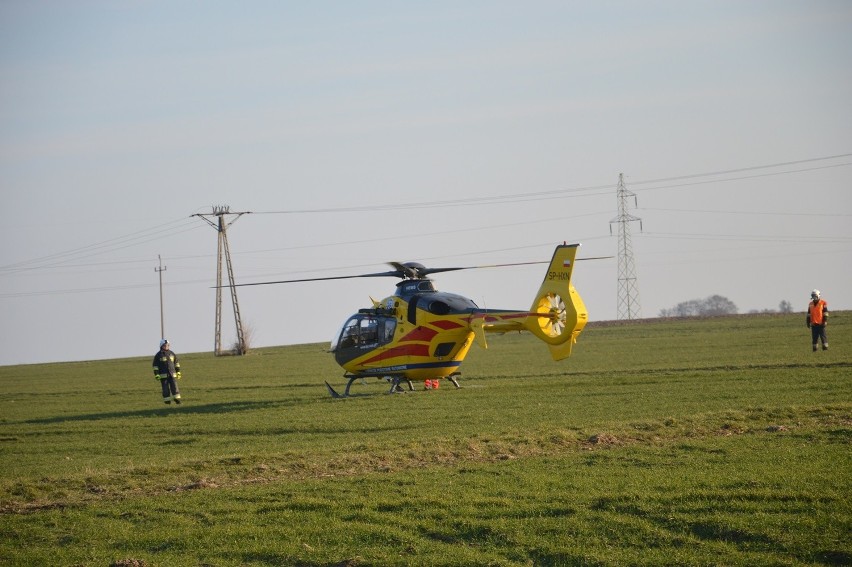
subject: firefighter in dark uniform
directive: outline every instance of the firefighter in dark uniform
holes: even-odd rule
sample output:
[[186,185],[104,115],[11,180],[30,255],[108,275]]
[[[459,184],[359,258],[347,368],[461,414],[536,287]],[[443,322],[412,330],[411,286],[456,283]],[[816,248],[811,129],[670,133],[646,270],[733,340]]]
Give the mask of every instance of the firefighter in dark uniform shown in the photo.
[[156,379],[160,381],[162,389],[164,403],[169,405],[173,399],[176,404],[181,404],[181,396],[177,384],[177,380],[181,378],[180,364],[177,356],[174,352],[170,350],[170,345],[167,339],[160,340],[160,349],[155,355],[153,361],[153,371]]

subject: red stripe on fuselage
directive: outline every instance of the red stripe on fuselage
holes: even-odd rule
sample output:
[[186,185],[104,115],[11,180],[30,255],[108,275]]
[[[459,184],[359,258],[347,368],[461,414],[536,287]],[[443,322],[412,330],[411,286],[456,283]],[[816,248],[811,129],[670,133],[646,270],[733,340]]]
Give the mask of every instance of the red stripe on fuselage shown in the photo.
[[428,342],[432,340],[438,332],[433,329],[425,328],[427,327],[418,326],[412,331],[400,339],[400,342],[417,341],[424,341]]
[[364,361],[359,364],[369,364],[380,361],[402,356],[415,356],[428,357],[429,351],[429,345],[419,344],[413,344],[411,345],[397,346],[380,353],[373,357]]

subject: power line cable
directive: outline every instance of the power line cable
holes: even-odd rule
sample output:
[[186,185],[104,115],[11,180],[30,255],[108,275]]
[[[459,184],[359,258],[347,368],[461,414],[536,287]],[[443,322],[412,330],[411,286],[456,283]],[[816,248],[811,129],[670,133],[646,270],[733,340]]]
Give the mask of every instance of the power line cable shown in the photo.
[[[318,208],[271,211],[254,211],[253,214],[263,215],[280,214],[307,214],[330,213],[373,212],[453,206],[475,206],[519,203],[545,200],[609,195],[612,189],[611,183],[582,187],[482,197],[471,197],[460,199],[392,204]],[[835,155],[740,168],[638,181],[630,180],[631,186],[719,176],[788,166],[851,157],[852,153],[844,153]],[[802,169],[768,173],[763,175],[747,176],[640,189],[644,191],[685,187],[701,184],[732,181],[761,177],[783,175],[850,166],[852,163],[843,163]]]
[[782,236],[774,235],[753,235],[719,234],[679,233],[641,232],[641,238],[657,238],[661,239],[668,238],[677,239],[710,240],[715,240],[726,241],[730,240],[753,241],[758,241],[794,243],[852,243],[852,237],[820,236],[814,236],[810,235],[806,236],[786,235]]
[[[0,266],[0,273],[13,273],[30,270],[60,267],[72,262],[147,243],[197,229],[198,225],[187,226],[188,221],[184,218],[168,223],[81,247],[11,264]],[[176,224],[180,222],[183,226]]]
[[[182,218],[150,228],[85,246],[10,264],[0,267],[0,274],[40,269],[54,269],[88,264],[70,264],[80,260],[187,232],[201,226],[197,225],[185,228],[188,219]],[[418,202],[405,204],[259,212],[253,214],[281,214],[359,212],[442,207],[452,205],[510,204],[519,202],[576,197],[585,197],[609,194],[612,188],[611,184],[477,198]],[[852,153],[835,155],[740,168],[647,180],[631,181],[631,185],[651,184],[719,176],[851,157]],[[806,172],[848,166],[852,163],[843,163],[816,167],[731,178],[710,180],[641,189],[644,191],[677,188],[704,184]],[[706,239],[745,238],[756,238],[751,236],[717,235],[670,235],[650,233],[642,236],[657,238],[702,238]],[[375,242],[383,239],[376,238],[364,240],[301,246],[278,249],[283,250]],[[806,215],[815,213],[752,213],[733,211],[711,211],[720,214],[753,214]],[[539,246],[531,245],[484,252],[472,252],[467,255],[517,250]],[[491,229],[495,226],[486,226],[455,230],[461,232]],[[558,219],[537,219],[529,222],[512,223],[515,226]],[[844,214],[818,213],[822,216],[851,216]],[[109,289],[123,289],[148,286],[123,286]],[[792,241],[800,242],[810,237],[795,237]],[[122,262],[105,262],[98,264],[117,265]],[[756,237],[778,241],[778,237]]]
[[[31,291],[0,293],[0,299],[20,297],[43,296],[73,294],[114,291],[120,291],[136,289],[145,289],[157,287],[157,283],[149,284],[136,284],[118,285],[63,289]],[[192,280],[175,281],[164,283],[165,287],[177,286],[195,284],[210,284],[210,279]]]
[[757,211],[742,211],[720,210],[673,209],[669,208],[637,207],[638,209],[646,211],[658,211],[667,212],[690,213],[725,214],[739,215],[760,216],[792,216],[835,217],[851,217],[852,213],[823,213],[803,212],[795,213],[779,212]]
[[[673,185],[667,185],[656,187],[648,187],[637,190],[644,192],[663,189],[667,189],[686,188],[694,186],[743,180],[799,173],[850,166],[852,163],[837,164],[803,169],[767,173],[756,175],[734,177],[734,178],[717,179],[702,181],[698,181],[690,183],[681,183]],[[640,183],[650,183],[649,181],[645,181]]]
[[[752,166],[741,168],[693,174],[663,178],[641,181],[631,181],[631,185],[664,182],[702,177],[725,175],[735,173],[780,167],[784,167],[792,165],[852,157],[852,153],[845,153],[836,155],[805,159],[764,165]],[[812,169],[800,170],[803,171],[809,171]],[[824,166],[828,168],[837,166]],[[823,168],[813,168],[817,170]],[[843,165],[851,165],[849,164],[840,164]]]
[[[393,204],[307,209],[272,211],[254,211],[255,215],[288,214],[340,213],[357,212],[375,212],[400,210],[465,206],[475,206],[505,204],[560,198],[596,196],[611,189],[610,185],[602,185],[598,186],[586,187],[558,190],[535,192],[528,192],[520,194],[435,201]],[[581,193],[588,191],[588,195],[572,195],[566,196],[565,193]]]
[[[418,202],[405,204],[307,209],[299,210],[257,212],[253,214],[290,214],[382,211],[393,210],[491,204],[511,204],[521,202],[574,197],[585,197],[610,194],[611,184],[592,186],[478,198]],[[149,234],[183,222],[187,219],[178,219],[164,224],[82,247],[28,260],[0,266],[0,273],[32,269],[59,267],[73,261],[183,233],[195,227],[184,230],[166,229],[166,234],[158,234],[153,237]],[[835,155],[740,168],[638,181],[631,180],[631,186],[722,175],[851,157],[852,152]],[[776,172],[761,175],[702,181],[694,183],[645,188],[641,191],[679,188],[689,186],[811,171],[852,165],[852,163],[838,164],[790,171]],[[374,238],[360,242],[375,242]]]
[[[564,221],[570,219],[607,214],[610,211],[600,211],[573,215],[556,217],[538,218],[521,222],[511,223],[502,223],[475,227],[471,227],[447,230],[441,230],[441,234],[450,234],[472,232],[476,232],[486,230],[501,229],[532,224],[540,224],[549,222]],[[381,242],[388,240],[386,236],[366,239],[340,241],[315,244],[298,245],[269,249],[241,251],[241,254],[259,254],[271,252],[298,250],[329,247],[358,244]]]

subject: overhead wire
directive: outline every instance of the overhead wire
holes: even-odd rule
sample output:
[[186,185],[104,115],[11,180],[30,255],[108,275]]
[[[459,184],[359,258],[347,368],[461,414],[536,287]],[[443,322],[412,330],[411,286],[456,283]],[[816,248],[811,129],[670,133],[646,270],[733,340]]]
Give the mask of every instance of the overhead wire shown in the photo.
[[[554,243],[552,240],[547,242],[518,246],[467,252],[459,252],[447,255],[435,256],[419,258],[420,261],[428,261],[449,258],[458,258],[472,256],[481,256],[494,253],[511,252],[546,247],[552,247]],[[281,271],[255,274],[251,277],[258,278],[293,276],[302,275],[312,273],[337,272],[343,270],[366,269],[377,266],[374,262],[369,264],[347,265],[337,265],[330,267],[300,270]],[[592,236],[575,239],[580,242],[586,242],[599,239],[610,238],[610,235],[605,235]]]
[[[113,291],[121,291],[135,289],[141,289],[157,287],[158,283],[149,283],[147,284],[132,284],[63,289],[45,290],[35,290],[16,292],[0,292],[0,298],[60,295]],[[208,284],[211,280],[205,279],[203,280],[191,280],[173,281],[165,283],[164,286],[177,286],[193,284]]]
[[[476,232],[485,230],[500,229],[526,225],[532,223],[538,224],[605,214],[609,214],[612,211],[600,211],[557,217],[536,218],[531,220],[510,223],[501,223],[481,226],[441,230],[442,234],[451,234],[471,232]],[[312,244],[296,245],[269,249],[241,251],[242,254],[256,254],[272,252],[299,250],[357,244],[365,244],[386,241],[387,236],[356,240],[348,239],[345,241],[340,241]]]
[[669,208],[647,207],[639,206],[636,210],[688,213],[724,214],[758,216],[784,216],[807,217],[851,217],[852,213],[835,213],[813,212],[780,212],[758,211],[713,210],[679,209]]
[[[740,173],[750,171],[795,165],[835,159],[852,157],[852,153],[845,153],[831,156],[827,156],[812,158],[762,165],[748,167],[685,175],[663,178],[641,181],[631,181],[631,185],[664,182],[710,176],[725,175],[733,173]],[[820,169],[837,167],[834,165],[812,169]],[[851,165],[849,163],[840,165]],[[810,169],[800,171],[809,171]]]
[[662,238],[685,239],[714,240],[730,240],[764,242],[771,242],[775,243],[779,242],[794,243],[808,242],[815,243],[852,243],[852,237],[839,237],[800,235],[786,235],[782,237],[775,235],[748,235],[724,234],[669,233],[650,232],[643,232],[638,235],[644,238]]
[[[597,195],[602,191],[612,192],[612,184],[606,184],[566,189],[480,198],[471,198],[375,206],[367,206],[258,212],[253,214],[287,214],[333,212],[358,212],[459,205],[501,204],[571,197],[583,197]],[[646,184],[693,179],[710,176],[715,177],[719,176],[829,160],[850,157],[852,153],[835,155],[754,166],[638,181],[631,181],[631,185]],[[852,165],[852,162],[762,174],[710,180],[691,183],[646,188],[641,191],[685,187],[702,184],[733,181],[760,177],[784,175]],[[516,226],[536,222],[545,222],[549,220],[561,220],[565,217],[479,227],[453,229],[445,232],[459,233],[483,230],[497,226]],[[292,247],[286,249],[307,248],[318,246],[334,246],[348,244],[371,243],[381,239],[365,239],[361,240]],[[751,236],[721,236],[720,240],[727,238],[755,239]],[[806,213],[774,213],[764,212],[759,214],[769,215],[808,214]],[[694,238],[713,239],[712,235],[699,235]],[[479,251],[471,254],[486,254],[494,251]],[[777,242],[776,237],[763,237]],[[744,211],[737,214],[757,214]],[[661,235],[652,236],[648,237],[666,238]],[[600,213],[574,216],[589,216]],[[650,210],[666,210],[664,209],[646,209]],[[683,234],[680,238],[689,237]]]
[[[598,196],[612,191],[613,183],[591,186],[483,197],[391,204],[252,212],[257,215],[339,213],[422,209],[452,206],[471,206],[509,204],[532,201]],[[181,218],[147,229],[88,245],[32,259],[0,266],[0,275],[30,270],[50,269],[91,265],[71,263],[183,233],[204,226],[196,222],[188,227],[186,218]],[[631,186],[673,182],[735,174],[852,157],[852,152],[835,155],[740,168],[644,180],[630,180]],[[683,188],[700,185],[798,173],[848,166],[852,163],[841,163],[801,169],[681,183],[638,189],[642,191]],[[770,239],[774,241],[800,241],[804,238],[786,240],[775,237],[763,237],[728,235],[676,235],[669,233],[642,233],[649,238],[698,238],[723,240],[731,238],[748,239]],[[0,298],[24,295],[43,295],[53,293],[75,293],[149,287],[154,284],[36,292],[28,292],[0,294]],[[846,217],[851,215],[839,213],[784,213],[729,211],[688,211],[724,214],[813,215]],[[449,232],[464,232],[485,230],[499,226],[516,226],[534,222],[538,223],[550,220],[562,220],[567,217],[537,219],[506,224],[454,229]],[[344,245],[339,242],[254,251],[247,253],[263,253],[272,251]],[[470,252],[459,256],[520,250],[539,247],[541,244],[486,251]],[[371,243],[383,239],[372,238],[355,241],[347,240],[345,244]],[[124,261],[96,263],[98,265],[119,265]],[[589,216],[603,213],[588,213],[580,216]],[[689,212],[672,209],[671,212]],[[668,209],[645,209],[664,211]]]
[[[693,186],[720,183],[768,177],[828,169],[852,166],[852,162],[822,166],[818,167],[767,173],[756,175],[742,176],[730,178],[716,179],[707,180],[688,183],[680,183],[673,185],[665,185],[657,187],[648,187],[635,190],[641,192],[645,192],[666,189],[688,188]],[[649,181],[643,181],[635,182],[631,181],[631,186],[642,183],[652,183]]]
[[[602,184],[590,186],[480,197],[469,197],[458,199],[389,204],[268,211],[252,211],[255,215],[371,212],[452,206],[474,206],[519,203],[545,200],[597,196],[613,190],[613,184]],[[827,156],[739,168],[644,180],[630,180],[631,186],[710,177],[796,165],[852,157],[852,152]],[[758,175],[709,180],[693,183],[688,183],[639,189],[643,191],[677,188],[703,184],[741,180],[763,177],[783,175],[850,166],[851,162],[802,169],[774,172]]]
[[[271,214],[305,214],[328,213],[375,212],[434,208],[468,206],[496,205],[564,198],[596,196],[612,190],[612,184],[598,186],[508,195],[447,200],[392,204],[355,206],[271,211],[255,211],[252,213],[258,215]],[[565,195],[565,193],[580,193],[589,192],[585,195]]]
[[[612,191],[612,183],[592,186],[494,196],[395,204],[274,211],[254,211],[253,214],[289,214],[314,213],[358,212],[442,207],[452,205],[504,204],[536,200],[598,195],[601,190]],[[112,250],[124,248],[195,229],[198,224],[184,230],[151,236],[151,233],[179,223],[186,223],[188,219],[182,218],[157,226],[82,247],[16,263],[0,266],[0,272],[33,267],[51,267],[51,264],[37,266],[54,261],[54,267],[74,260],[58,260],[62,258],[82,259],[100,254],[102,250]],[[828,156],[781,162],[770,164],[645,180],[631,180],[631,186],[722,175],[851,157],[852,153],[845,153]],[[732,181],[757,177],[789,174],[852,165],[852,162],[791,171],[774,172],[757,176],[750,176],[702,181],[695,183],[646,188],[641,191],[686,187],[701,184]],[[586,195],[577,195],[577,193],[590,193]],[[753,214],[771,214],[769,213],[749,213]]]
[[6,274],[24,271],[67,266],[71,262],[93,257],[184,233],[199,228],[195,223],[189,224],[186,219],[178,219],[153,227],[88,245],[6,265],[0,267],[0,274]]

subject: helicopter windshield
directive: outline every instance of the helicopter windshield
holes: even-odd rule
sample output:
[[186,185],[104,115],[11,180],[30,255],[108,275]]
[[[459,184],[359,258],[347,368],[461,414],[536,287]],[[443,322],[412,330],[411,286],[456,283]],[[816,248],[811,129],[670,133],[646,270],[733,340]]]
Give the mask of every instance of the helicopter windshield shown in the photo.
[[330,349],[332,351],[355,348],[361,348],[365,349],[373,348],[392,341],[396,326],[396,318],[360,313],[349,318],[332,341]]

